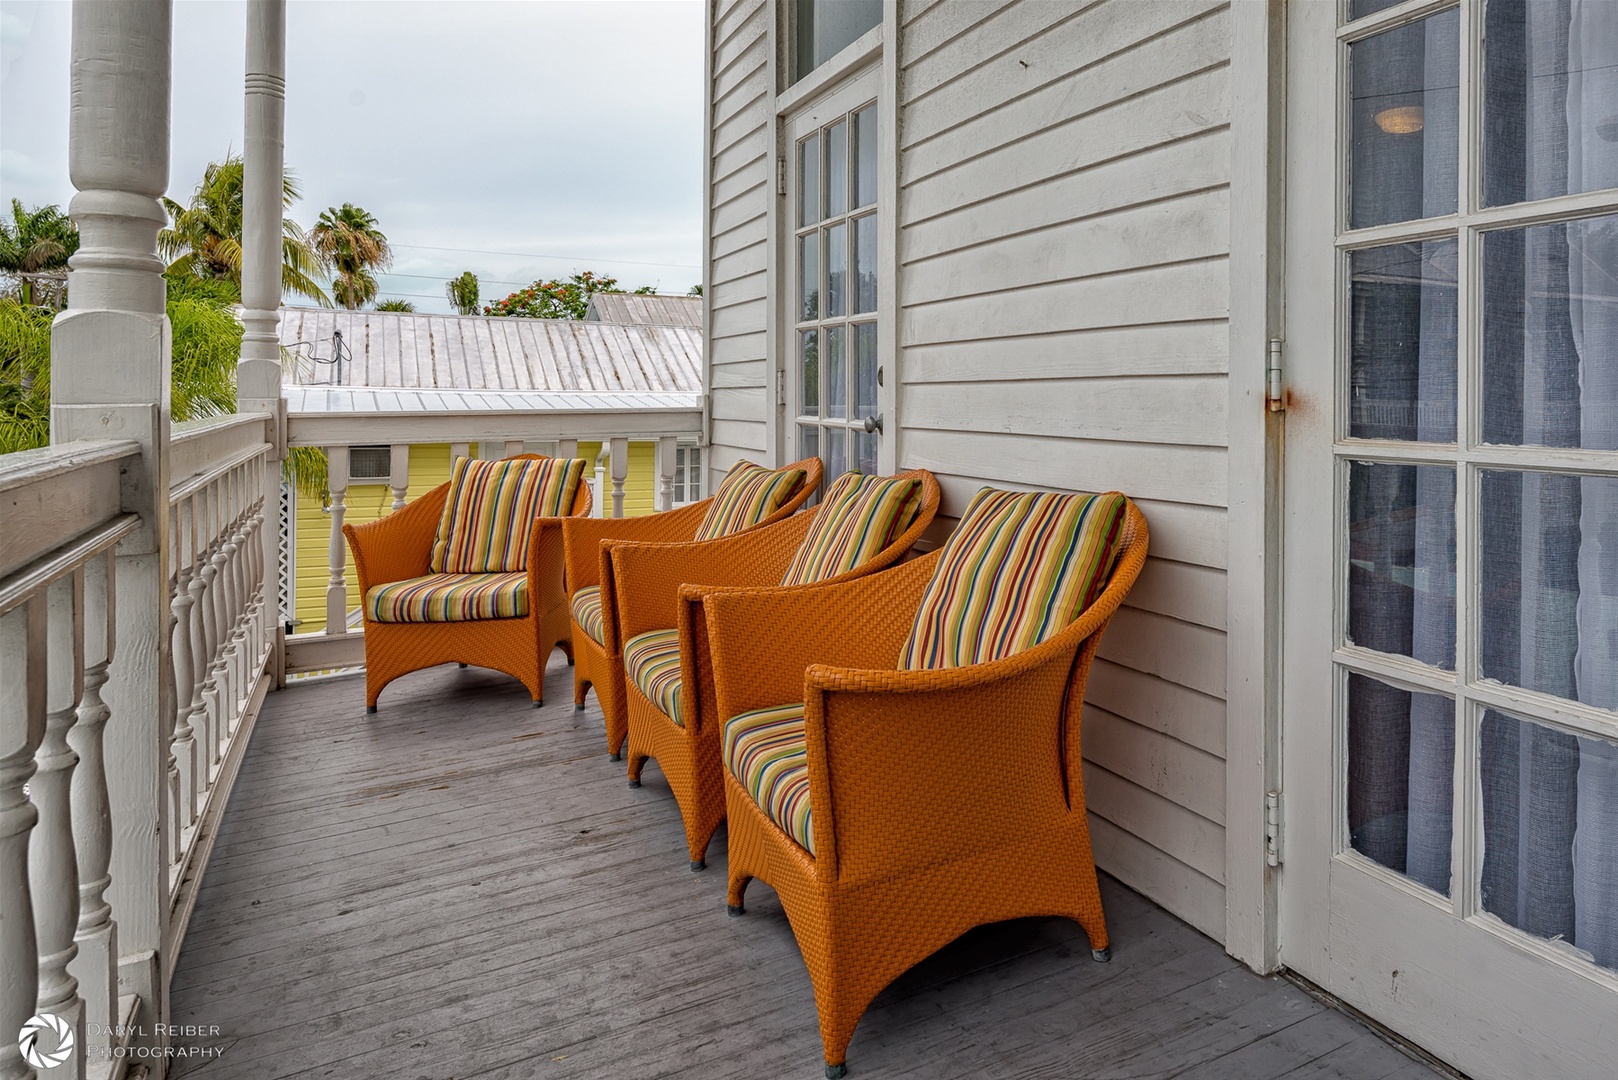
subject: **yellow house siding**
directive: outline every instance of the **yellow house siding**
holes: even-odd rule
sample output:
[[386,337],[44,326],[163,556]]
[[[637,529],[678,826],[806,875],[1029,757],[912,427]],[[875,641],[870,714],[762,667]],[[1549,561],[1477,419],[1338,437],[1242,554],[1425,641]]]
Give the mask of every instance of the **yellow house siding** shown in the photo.
[[[301,495],[296,499],[295,602],[296,633],[322,632],[325,628],[326,592],[329,579],[328,558],[331,517],[318,501]],[[630,470],[625,486],[625,517],[653,513],[655,485],[655,443],[634,441],[630,445]],[[446,444],[411,446],[407,500],[412,500],[450,479],[450,447]],[[347,493],[345,522],[357,525],[377,520],[391,509],[392,495],[386,484],[351,485]],[[362,602],[351,555],[346,558],[345,576],[348,586],[348,610],[356,610]],[[586,477],[593,476],[593,464],[601,443],[580,443],[578,455],[587,461]]]

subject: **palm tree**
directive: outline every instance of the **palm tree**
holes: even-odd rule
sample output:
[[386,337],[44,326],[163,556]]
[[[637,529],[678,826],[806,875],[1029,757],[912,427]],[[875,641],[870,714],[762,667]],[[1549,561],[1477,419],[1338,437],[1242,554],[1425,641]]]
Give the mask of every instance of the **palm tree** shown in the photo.
[[446,294],[451,305],[461,315],[473,315],[477,313],[480,299],[480,285],[478,277],[470,271],[465,271],[461,275],[446,282]]
[[11,202],[11,222],[0,220],[0,272],[19,278],[18,297],[25,306],[35,304],[34,275],[65,270],[68,259],[78,248],[79,238],[74,223],[57,205],[48,205],[25,211],[20,200],[13,198]]
[[415,312],[415,307],[411,301],[398,298],[391,298],[377,303],[376,311],[403,312]]
[[[188,206],[169,199],[162,200],[173,224],[159,233],[159,249],[170,261],[169,276],[190,276],[231,282],[239,298],[242,267],[243,205],[244,168],[241,157],[231,155],[221,162],[210,163]],[[322,306],[330,306],[330,300],[317,281],[323,265],[299,225],[284,213],[282,245],[283,289],[314,300]],[[288,211],[301,196],[301,188],[290,169],[283,178],[283,207]]]
[[387,239],[377,226],[376,220],[369,212],[345,202],[340,208],[330,208],[322,213],[310,236],[314,249],[334,272],[333,293],[340,304],[353,311],[376,297],[378,289],[372,270],[385,268],[391,264],[392,255]]

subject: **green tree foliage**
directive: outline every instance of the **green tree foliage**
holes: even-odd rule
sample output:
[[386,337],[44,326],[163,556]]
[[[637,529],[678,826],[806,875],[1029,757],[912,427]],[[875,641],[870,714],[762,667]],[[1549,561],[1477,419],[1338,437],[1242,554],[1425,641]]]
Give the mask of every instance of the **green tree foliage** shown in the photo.
[[36,281],[34,275],[65,271],[68,259],[78,249],[79,239],[75,224],[57,205],[51,205],[25,210],[20,200],[13,198],[11,202],[11,220],[0,219],[0,274],[17,278],[17,295],[23,305],[43,302],[43,297],[36,298]]
[[465,271],[461,275],[446,282],[446,295],[453,308],[461,315],[474,315],[478,312],[480,297],[480,285],[478,277],[470,271]]
[[527,288],[514,292],[503,299],[484,306],[483,314],[487,316],[584,319],[591,296],[599,292],[618,292],[616,278],[584,270],[564,280],[536,281]]
[[[230,309],[234,301],[228,286],[180,275],[170,275],[167,311],[172,327],[172,418],[178,422],[233,412],[236,399],[235,376],[243,328]],[[0,453],[36,448],[49,443],[50,383],[50,332],[54,311],[0,298]]]
[[[231,283],[239,300],[241,284],[242,260],[244,167],[240,156],[228,156],[224,161],[210,163],[187,206],[166,198],[162,201],[171,218],[171,226],[159,233],[159,250],[170,261],[169,277],[188,276]],[[332,303],[317,281],[325,268],[322,260],[296,222],[283,213],[282,262],[283,289],[313,300],[324,307]],[[283,180],[283,208],[289,211],[301,196],[301,188],[290,169]]]
[[692,286],[686,295],[690,296],[701,297],[703,294],[703,287],[700,283]]
[[377,303],[376,311],[407,312],[414,312],[415,308],[413,303],[405,299],[391,298]]
[[355,310],[376,298],[378,287],[373,271],[391,266],[392,254],[386,237],[380,230],[376,220],[368,211],[345,202],[342,206],[323,211],[310,236],[314,249],[334,272],[333,295],[346,309]]

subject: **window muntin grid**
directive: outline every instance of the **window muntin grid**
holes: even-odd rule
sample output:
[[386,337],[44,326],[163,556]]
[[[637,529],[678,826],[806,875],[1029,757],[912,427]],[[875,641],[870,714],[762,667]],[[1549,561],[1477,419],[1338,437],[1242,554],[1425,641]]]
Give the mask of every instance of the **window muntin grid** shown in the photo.
[[876,473],[879,433],[865,430],[865,420],[876,417],[879,368],[877,344],[878,298],[877,114],[874,100],[833,116],[797,142],[792,157],[795,178],[793,264],[796,280],[789,380],[794,421],[792,443],[799,457],[821,456],[829,479],[851,469]]
[[[1579,486],[1599,499],[1618,489],[1618,446],[1527,429],[1499,407],[1503,385],[1522,380],[1531,394],[1567,387],[1567,378],[1524,379],[1524,357],[1502,349],[1500,326],[1510,322],[1511,299],[1499,286],[1539,238],[1577,272],[1582,260],[1566,251],[1569,238],[1599,234],[1618,208],[1618,169],[1592,182],[1587,154],[1579,178],[1505,184],[1486,170],[1502,127],[1499,86],[1484,79],[1486,62],[1501,70],[1494,24],[1485,58],[1484,24],[1511,5],[1470,3],[1400,12],[1383,0],[1347,0],[1339,36],[1338,299],[1336,490],[1338,556],[1336,662],[1341,790],[1338,851],[1356,851],[1432,890],[1460,918],[1490,910],[1487,788],[1492,718],[1509,712],[1588,751],[1618,741],[1618,711],[1525,669],[1501,669],[1499,656],[1520,653],[1521,638],[1501,643],[1500,597],[1525,584],[1500,580],[1502,542],[1532,542],[1542,523],[1524,516],[1523,506],[1550,505]],[[1417,857],[1414,841],[1396,866],[1372,851],[1377,822],[1355,817],[1354,792],[1365,787],[1363,723],[1366,678],[1385,688],[1380,697],[1421,700],[1406,729],[1439,723],[1444,738],[1428,742],[1447,753],[1405,758],[1413,796],[1421,764],[1428,814],[1439,813],[1453,826],[1460,863],[1450,867],[1450,829],[1434,829],[1432,850]],[[1387,45],[1423,34],[1419,62],[1444,66],[1401,75],[1408,100],[1391,101],[1383,125],[1361,95],[1367,57],[1399,54]],[[1449,563],[1383,543],[1366,519],[1366,481],[1375,466],[1399,481],[1386,487],[1387,521],[1402,513],[1412,534],[1428,531],[1428,556],[1448,547]],[[1366,644],[1367,575],[1414,606],[1404,621],[1428,628]],[[1381,160],[1381,185],[1402,168],[1409,185],[1398,207],[1383,213],[1365,199],[1366,157]],[[1399,289],[1416,312],[1403,332],[1369,332],[1364,315]],[[1421,155],[1365,153],[1365,139],[1421,138]],[[1403,349],[1407,369],[1367,380],[1366,356],[1398,357]],[[1499,522],[1508,489],[1517,499],[1519,528],[1502,539]],[[1531,314],[1509,326],[1531,343],[1536,326]],[[1525,305],[1557,297],[1555,289],[1524,289]],[[1600,303],[1618,302],[1618,287],[1603,289]],[[1454,86],[1452,113],[1441,95]],[[1519,547],[1505,554],[1524,567]],[[1433,497],[1416,493],[1419,477]],[[1434,136],[1445,127],[1452,147]]]

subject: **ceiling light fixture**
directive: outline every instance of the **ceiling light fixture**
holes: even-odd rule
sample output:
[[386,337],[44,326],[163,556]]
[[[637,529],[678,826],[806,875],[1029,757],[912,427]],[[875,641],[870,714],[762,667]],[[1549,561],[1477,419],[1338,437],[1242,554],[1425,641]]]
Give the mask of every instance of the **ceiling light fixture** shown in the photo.
[[1375,114],[1374,121],[1381,130],[1390,134],[1408,134],[1421,131],[1424,125],[1424,110],[1422,106],[1414,105],[1387,108]]

